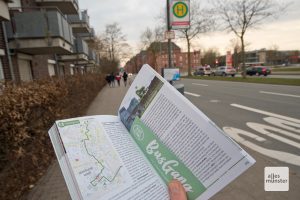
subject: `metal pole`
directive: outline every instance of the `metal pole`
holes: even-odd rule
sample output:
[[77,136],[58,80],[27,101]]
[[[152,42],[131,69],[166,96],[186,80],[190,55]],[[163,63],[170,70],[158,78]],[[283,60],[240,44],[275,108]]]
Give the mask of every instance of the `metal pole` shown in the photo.
[[[172,46],[171,39],[168,39],[168,67],[171,68],[172,68],[173,64],[172,66],[172,51],[171,44]],[[167,30],[169,31],[171,30],[170,19],[170,0],[167,0]]]

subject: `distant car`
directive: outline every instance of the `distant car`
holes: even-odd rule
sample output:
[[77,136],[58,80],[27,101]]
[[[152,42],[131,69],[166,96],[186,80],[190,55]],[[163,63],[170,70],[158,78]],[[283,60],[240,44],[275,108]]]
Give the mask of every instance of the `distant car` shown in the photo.
[[194,73],[195,76],[200,75],[201,76],[206,75],[210,76],[211,74],[211,68],[209,67],[199,67],[199,69],[198,67]]
[[268,68],[264,66],[257,66],[253,67],[250,67],[246,68],[246,74],[251,76],[254,75],[260,76],[261,75],[267,76],[267,75],[271,74],[271,69]]
[[225,76],[229,75],[233,77],[236,75],[236,71],[233,67],[221,66],[222,67],[217,67],[212,73],[213,76]]

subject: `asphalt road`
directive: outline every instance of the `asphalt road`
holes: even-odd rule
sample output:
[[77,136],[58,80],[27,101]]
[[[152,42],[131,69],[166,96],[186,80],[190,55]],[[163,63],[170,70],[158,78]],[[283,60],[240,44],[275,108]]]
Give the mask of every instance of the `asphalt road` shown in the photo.
[[249,153],[253,151],[262,155],[266,161],[270,160],[274,161],[279,166],[288,166],[291,170],[300,174],[300,87],[296,86],[284,86],[261,84],[241,83],[217,81],[182,79],[181,81],[185,86],[185,96],[222,129],[231,136],[243,146],[251,149]]

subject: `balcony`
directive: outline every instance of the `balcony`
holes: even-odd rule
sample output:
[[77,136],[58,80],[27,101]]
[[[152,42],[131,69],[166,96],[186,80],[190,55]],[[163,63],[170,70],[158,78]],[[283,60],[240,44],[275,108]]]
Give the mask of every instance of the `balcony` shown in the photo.
[[87,43],[91,43],[95,42],[95,37],[96,39],[95,32],[94,28],[90,28],[90,32],[88,33],[81,33],[75,34],[85,40]]
[[89,49],[89,55],[88,59],[89,57],[89,62],[87,63],[92,64],[96,64],[96,62],[97,58],[96,60],[97,55],[95,51],[91,49]]
[[0,3],[0,21],[9,20],[10,18],[8,9],[8,5],[7,3],[11,1],[7,0],[1,0]]
[[41,6],[53,7],[57,7],[63,14],[77,14],[78,12],[78,0],[36,0],[36,3]]
[[87,10],[83,10],[85,11],[81,11],[79,14],[73,15],[67,15],[67,18],[72,27],[73,33],[90,33],[89,21],[89,17],[87,13]]
[[29,10],[31,11],[16,12],[11,15],[11,21],[6,23],[7,36],[9,41],[9,48],[18,50],[20,52],[34,55],[49,54],[67,54],[72,52],[73,39],[72,31],[70,26],[65,17],[57,10],[42,10]]
[[96,56],[96,65],[100,65],[100,60],[99,56]]
[[65,55],[59,55],[58,58],[59,61],[68,62],[76,62],[76,64],[79,64],[81,62],[86,62],[88,61],[89,51],[87,43],[83,40],[80,38],[78,37],[74,39],[74,45],[73,54]]

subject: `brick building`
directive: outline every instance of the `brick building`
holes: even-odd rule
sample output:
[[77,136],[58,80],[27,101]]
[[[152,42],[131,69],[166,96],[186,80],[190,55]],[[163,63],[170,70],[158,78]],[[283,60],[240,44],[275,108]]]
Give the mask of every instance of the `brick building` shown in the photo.
[[[142,51],[133,57],[126,63],[125,68],[128,72],[135,73],[139,71],[143,64],[148,64],[152,67],[160,74],[162,69],[168,67],[168,42],[156,42],[151,44],[147,50]],[[179,46],[172,42],[171,44],[172,54],[172,58],[173,66],[180,69],[181,73],[185,74],[188,70],[188,52],[182,52]],[[201,66],[201,56],[200,51],[195,51],[190,53],[191,61],[191,65],[193,69],[197,66]]]
[[98,57],[92,47],[95,35],[94,30],[90,27],[88,14],[86,10],[80,11],[78,5],[78,0],[13,0],[9,1],[1,1],[0,18],[1,22],[0,31],[0,80],[15,80],[16,82],[27,81],[55,76],[63,76],[76,73],[84,73],[99,64]]

